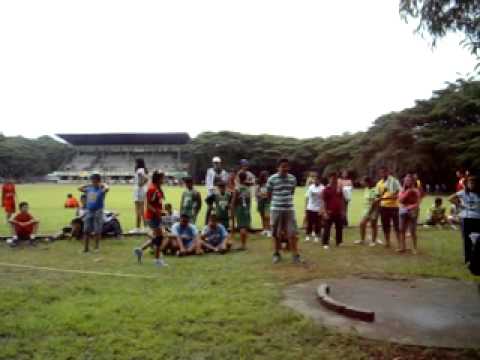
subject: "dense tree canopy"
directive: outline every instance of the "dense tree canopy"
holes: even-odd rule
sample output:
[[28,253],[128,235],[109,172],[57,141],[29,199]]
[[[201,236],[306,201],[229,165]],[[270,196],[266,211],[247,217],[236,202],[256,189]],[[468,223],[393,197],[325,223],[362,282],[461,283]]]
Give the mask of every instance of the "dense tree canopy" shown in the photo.
[[400,13],[406,20],[415,19],[418,23],[417,31],[422,34],[428,34],[432,36],[432,42],[434,46],[436,41],[444,36],[449,32],[459,32],[464,34],[464,38],[463,43],[471,49],[472,53],[477,54],[480,47],[480,0],[400,0]]
[[355,176],[375,173],[379,166],[386,164],[399,175],[411,171],[417,171],[424,180],[432,184],[441,183],[451,184],[455,181],[454,172],[458,168],[480,169],[480,82],[460,80],[436,92],[427,100],[417,101],[414,107],[382,116],[375,121],[368,131],[325,138],[298,139],[266,135],[245,135],[230,132],[208,133],[200,134],[192,143],[194,174],[200,181],[213,155],[221,155],[229,168],[235,167],[241,158],[248,158],[254,171],[266,169],[274,172],[276,160],[283,155],[291,159],[293,171],[300,179],[304,179],[306,171],[313,169],[325,174],[333,170],[347,169]]
[[0,134],[0,177],[10,177],[26,179],[45,175],[57,169],[66,161],[68,161],[74,153],[72,148],[55,140],[51,137],[45,136],[35,139],[28,139],[21,137],[6,137]]

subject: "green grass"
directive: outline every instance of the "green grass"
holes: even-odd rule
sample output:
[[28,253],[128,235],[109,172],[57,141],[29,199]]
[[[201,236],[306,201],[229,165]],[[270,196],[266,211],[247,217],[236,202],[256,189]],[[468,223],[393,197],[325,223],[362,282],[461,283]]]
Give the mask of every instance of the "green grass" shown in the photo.
[[[460,236],[456,231],[420,230],[419,256],[399,256],[383,248],[354,247],[352,243],[358,236],[358,229],[347,229],[345,247],[326,252],[314,244],[302,245],[302,251],[309,264],[298,268],[287,261],[275,267],[270,263],[271,245],[268,239],[258,236],[251,237],[248,252],[185,258],[169,258],[169,268],[155,269],[150,258],[141,266],[135,264],[131,249],[143,241],[139,238],[103,241],[100,254],[80,255],[81,243],[76,241],[61,241],[32,248],[26,247],[11,249],[0,243],[0,262],[60,268],[154,276],[154,279],[108,277],[22,269],[0,265],[0,359],[274,359],[439,359],[480,358],[480,351],[450,351],[401,346],[366,340],[350,335],[341,335],[316,325],[311,321],[280,305],[282,289],[289,284],[321,277],[341,277],[351,275],[368,275],[382,277],[446,277],[476,281],[462,266]],[[61,207],[65,193],[72,187],[35,185],[19,187],[21,198],[32,202],[32,211],[41,218],[43,232],[54,231],[69,220],[71,213]],[[133,224],[129,187],[114,187],[107,201],[108,207],[120,211],[126,229]],[[167,188],[167,198],[178,200],[178,189]],[[352,218],[357,219],[358,206],[352,206]],[[299,206],[303,199],[297,196]],[[354,201],[360,201],[357,193]]]

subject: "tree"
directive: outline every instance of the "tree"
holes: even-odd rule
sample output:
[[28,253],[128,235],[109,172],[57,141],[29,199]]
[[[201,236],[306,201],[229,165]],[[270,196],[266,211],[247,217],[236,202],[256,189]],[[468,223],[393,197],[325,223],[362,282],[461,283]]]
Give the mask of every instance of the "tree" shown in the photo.
[[400,0],[400,14],[406,21],[413,19],[418,20],[417,32],[423,35],[428,34],[432,36],[432,45],[435,46],[438,40],[442,38],[449,32],[458,32],[463,33],[464,37],[462,43],[470,49],[473,54],[477,55],[480,48],[480,0]]

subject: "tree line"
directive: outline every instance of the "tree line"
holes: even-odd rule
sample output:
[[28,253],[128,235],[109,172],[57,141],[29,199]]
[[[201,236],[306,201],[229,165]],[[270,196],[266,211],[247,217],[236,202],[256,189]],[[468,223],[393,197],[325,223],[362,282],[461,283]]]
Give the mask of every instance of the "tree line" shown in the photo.
[[[212,157],[217,155],[221,156],[227,168],[234,169],[243,157],[250,161],[252,171],[257,173],[262,170],[275,171],[276,161],[281,157],[288,157],[291,162],[292,171],[300,181],[304,180],[308,171],[314,170],[324,175],[332,171],[349,170],[354,179],[364,175],[374,175],[381,165],[388,165],[397,175],[416,170],[425,183],[453,185],[455,181],[455,170],[461,168],[474,170],[480,168],[480,81],[470,80],[459,80],[435,92],[430,99],[417,101],[413,107],[384,115],[375,120],[367,131],[333,136],[304,139],[269,135],[250,135],[227,131],[202,133],[192,140],[189,149],[192,176],[199,182],[204,178],[206,169],[210,166]],[[0,135],[0,177],[13,177],[19,179],[30,179],[42,176],[56,170],[71,159],[75,153],[72,147],[47,136],[36,139],[28,139],[21,137],[8,137]]]

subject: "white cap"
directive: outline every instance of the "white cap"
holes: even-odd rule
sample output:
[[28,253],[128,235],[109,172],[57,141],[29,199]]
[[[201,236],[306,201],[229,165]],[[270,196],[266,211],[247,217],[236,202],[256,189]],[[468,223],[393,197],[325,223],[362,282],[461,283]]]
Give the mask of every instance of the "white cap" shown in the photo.
[[212,162],[215,163],[221,163],[221,158],[217,156],[215,156],[214,158],[213,156]]

